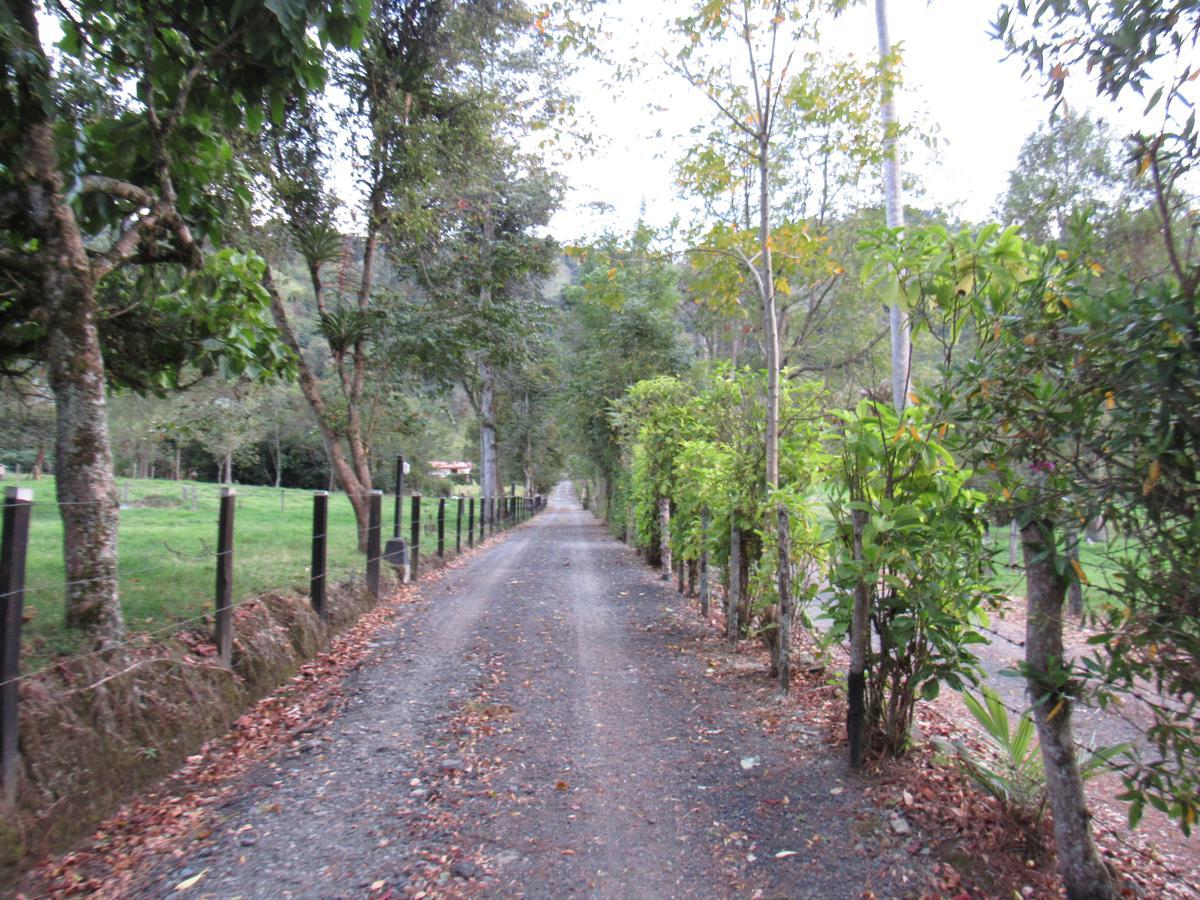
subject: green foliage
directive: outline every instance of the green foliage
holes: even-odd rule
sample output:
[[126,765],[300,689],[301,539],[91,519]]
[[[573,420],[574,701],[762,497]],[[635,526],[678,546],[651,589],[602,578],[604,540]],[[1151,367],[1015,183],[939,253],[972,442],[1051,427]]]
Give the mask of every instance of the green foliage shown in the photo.
[[998,800],[1009,815],[1029,829],[1034,830],[1043,817],[1046,803],[1045,788],[1045,774],[1033,720],[1028,711],[1022,714],[1015,727],[1011,728],[1007,710],[998,694],[986,686],[981,689],[982,700],[966,690],[961,695],[963,703],[982,728],[987,750],[979,755],[961,743],[938,742],[954,753],[956,764],[984,791]]
[[609,235],[588,246],[568,249],[568,260],[578,261],[578,275],[564,292],[563,367],[565,378],[559,411],[565,437],[587,476],[602,480],[610,507],[602,509],[612,524],[623,525],[627,500],[619,447],[620,436],[610,416],[610,403],[620,399],[633,383],[659,375],[678,375],[687,365],[692,354],[680,339],[675,313],[680,303],[679,273],[669,256],[658,248],[659,233],[641,223],[627,236]]
[[969,647],[985,641],[971,625],[998,596],[989,585],[991,558],[982,544],[987,525],[981,514],[984,496],[966,487],[971,472],[961,468],[940,441],[946,429],[928,418],[923,407],[911,404],[900,417],[887,405],[865,401],[854,410],[838,413],[840,424],[831,441],[836,456],[828,503],[834,522],[830,580],[834,593],[830,641],[849,634],[856,590],[867,591],[870,624],[878,644],[867,643],[865,732],[876,749],[897,755],[906,749],[916,700],[936,698],[943,683],[957,690],[977,677],[977,661]]
[[100,294],[106,305],[126,304],[126,308],[103,320],[100,338],[108,364],[105,371],[112,385],[142,392],[164,393],[195,379],[195,374],[258,379],[293,376],[295,360],[280,342],[270,314],[270,299],[261,282],[266,263],[256,254],[225,248],[207,254],[199,268],[192,270],[168,269],[155,272],[122,272],[111,278]]
[[[1161,807],[1189,830],[1197,814],[1197,766],[1200,750],[1192,724],[1196,706],[1200,653],[1198,565],[1194,549],[1200,531],[1196,511],[1199,436],[1192,412],[1200,401],[1200,353],[1195,324],[1200,313],[1193,284],[1171,279],[1143,283],[1105,274],[1093,257],[1089,233],[1077,229],[1066,248],[1027,246],[1011,232],[988,227],[976,237],[912,230],[903,239],[906,248],[888,260],[922,327],[945,341],[943,386],[930,392],[956,425],[951,435],[959,453],[987,471],[1000,495],[993,504],[1021,522],[1085,521],[1103,517],[1126,537],[1103,549],[1107,577],[1094,582],[1092,591],[1107,595],[1092,655],[1051,677],[1074,697],[1093,693],[1097,703],[1110,703],[1113,691],[1153,683],[1164,699],[1151,699],[1154,721],[1146,733],[1157,749],[1156,759],[1131,758],[1122,767],[1132,819],[1147,802]],[[1087,579],[1084,568],[1052,545],[1054,570],[1063,581]]]
[[749,609],[758,618],[750,623],[770,643],[775,622],[777,537],[774,526],[766,527],[767,517],[781,501],[791,512],[791,565],[805,576],[796,580],[795,595],[799,604],[815,595],[817,581],[807,577],[823,554],[814,487],[826,459],[821,444],[823,391],[815,384],[786,384],[781,399],[781,488],[767,494],[764,480],[765,372],[735,369],[723,366],[692,379],[662,377],[636,383],[612,409],[627,454],[638,539],[654,558],[659,537],[658,499],[669,498],[673,506],[671,532],[672,552],[683,559],[697,559],[702,549],[702,512],[709,511],[708,553],[714,565],[726,564],[729,557],[729,535],[733,523],[750,534],[753,559],[749,559]]
[[[147,3],[83,0],[46,8],[62,35],[53,64],[40,36],[23,27],[32,20],[33,4],[6,7],[0,32],[0,194],[23,198],[29,135],[44,120],[55,135],[53,170],[62,176],[61,197],[96,263],[109,263],[97,285],[102,342],[111,380],[140,390],[168,388],[177,382],[183,362],[232,373],[287,370],[281,349],[274,344],[260,291],[250,283],[261,271],[250,258],[229,251],[204,260],[201,238],[220,248],[251,203],[250,178],[229,137],[240,128],[257,129],[268,114],[277,118],[286,99],[324,87],[326,45],[344,47],[360,39],[368,5],[364,0],[289,0],[285,2]],[[4,216],[0,247],[19,251],[23,260],[0,293],[6,327],[0,335],[0,356],[6,359],[36,359],[45,352],[46,304],[56,301],[38,289],[38,265],[58,265],[39,258],[54,236],[36,211],[8,205]],[[23,90],[37,96],[38,104],[22,102]],[[237,321],[238,306],[246,309],[246,320]],[[134,267],[153,274],[130,275]]]

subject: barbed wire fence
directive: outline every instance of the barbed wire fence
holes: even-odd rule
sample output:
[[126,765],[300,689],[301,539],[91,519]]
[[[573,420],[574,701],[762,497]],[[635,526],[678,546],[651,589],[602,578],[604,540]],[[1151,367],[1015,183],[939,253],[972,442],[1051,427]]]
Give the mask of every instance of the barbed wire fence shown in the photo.
[[[402,562],[384,549],[383,494],[376,490],[368,496],[368,527],[349,524],[344,507],[331,524],[328,491],[311,493],[311,515],[287,499],[308,493],[267,487],[229,487],[165,481],[179,494],[168,503],[166,490],[134,493],[127,485],[119,490],[122,542],[135,546],[136,566],[115,566],[112,574],[76,579],[48,577],[56,551],[61,565],[61,532],[55,519],[58,506],[106,503],[36,500],[28,484],[5,488],[0,553],[0,788],[7,803],[16,803],[20,684],[56,672],[68,674],[93,659],[115,660],[134,648],[148,646],[167,635],[205,627],[216,646],[219,666],[231,666],[234,613],[273,590],[306,589],[316,614],[327,621],[326,593],[331,584],[347,584],[381,597],[381,565]],[[58,654],[22,672],[23,625],[62,602],[71,590],[115,581],[119,602],[138,611],[125,635],[86,650]],[[490,533],[520,523],[545,507],[541,497],[492,498],[495,514],[475,516],[476,499],[470,497],[471,529],[467,546],[474,547],[485,538],[485,520]],[[455,555],[462,552],[464,524],[459,511],[467,505],[458,498],[437,499],[438,516],[429,524],[436,535],[440,561],[446,558],[447,525]],[[421,494],[395,495],[394,538],[401,539],[404,507],[410,508],[409,525],[421,523]],[[71,693],[84,692],[152,661],[144,658],[91,684],[71,688]],[[416,573],[423,535],[413,528],[414,542],[403,550]],[[235,530],[238,508],[257,514],[251,527]],[[157,608],[143,604],[139,592],[147,588],[159,595]],[[196,588],[216,570],[215,591]],[[213,525],[214,508],[217,513],[216,534],[201,535],[197,528]],[[35,579],[26,580],[29,557],[33,556]],[[141,529],[153,537],[138,541],[129,538]],[[39,640],[53,630],[39,627]],[[268,522],[262,519],[268,505],[272,513]],[[169,620],[146,628],[165,614]]]

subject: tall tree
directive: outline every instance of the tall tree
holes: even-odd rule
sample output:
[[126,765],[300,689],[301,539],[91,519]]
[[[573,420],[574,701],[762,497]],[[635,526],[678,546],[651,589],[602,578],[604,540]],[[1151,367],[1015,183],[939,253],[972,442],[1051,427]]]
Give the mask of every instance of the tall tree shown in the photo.
[[[826,63],[818,54],[818,14],[826,5],[818,2],[734,2],[704,3],[692,16],[679,20],[685,43],[672,65],[713,103],[719,124],[704,147],[692,152],[680,168],[683,179],[709,207],[717,196],[725,196],[725,220],[708,230],[697,254],[714,259],[704,290],[736,306],[747,283],[759,309],[761,344],[767,373],[764,495],[769,498],[780,489],[780,408],[784,312],[794,312],[795,333],[802,336],[834,295],[829,287],[841,273],[817,224],[833,211],[837,187],[845,186],[835,174],[837,160],[869,158],[874,141],[864,136],[861,96],[875,79],[847,62]],[[775,667],[785,692],[789,681],[790,632],[789,559],[779,554],[777,620],[767,623],[775,629]],[[764,531],[778,531],[778,546],[788,546],[788,508],[782,501],[765,512]],[[814,173],[796,162],[807,151],[823,161]],[[851,89],[834,102],[826,86]]]
[[95,0],[52,4],[48,13],[62,33],[57,54],[45,45],[38,5],[32,0],[8,0],[0,9],[0,268],[16,287],[7,291],[33,308],[45,328],[45,359],[56,402],[57,487],[64,528],[68,623],[89,629],[102,645],[112,645],[124,632],[117,592],[117,508],[105,408],[106,368],[100,337],[100,294],[129,267],[168,265],[195,271],[206,266],[205,237],[218,241],[223,208],[245,199],[247,184],[238,180],[222,127],[261,121],[263,108],[279,108],[287,96],[323,83],[322,49],[312,36],[344,45],[355,40],[366,10],[349,0],[301,0],[283,5],[274,2],[148,3]]
[[[815,37],[816,2],[786,3],[780,0],[758,4],[745,0],[705,3],[690,16],[678,20],[685,42],[674,61],[679,72],[710,100],[725,128],[727,141],[737,147],[754,176],[746,182],[757,189],[753,199],[746,195],[746,214],[755,239],[755,247],[749,253],[740,240],[725,241],[719,250],[740,260],[744,274],[750,278],[759,302],[763,348],[767,370],[764,491],[769,495],[779,488],[779,444],[781,372],[780,329],[772,231],[775,222],[772,185],[781,106],[784,102],[797,42]],[[790,618],[790,597],[778,597],[781,623],[776,666],[784,693],[789,687],[790,634],[783,633]],[[788,528],[786,506],[779,504],[778,525],[783,545]],[[725,42],[734,40],[739,46],[737,65],[728,61]],[[779,585],[787,587],[783,569],[791,563],[781,556]],[[764,528],[769,529],[776,516],[768,513]]]
[[[897,82],[896,77],[883,77],[880,88],[880,118],[883,134],[883,179],[887,228],[903,229],[905,218],[898,141],[899,125],[895,97]],[[910,325],[907,312],[897,299],[889,306],[889,316],[891,339],[891,382],[894,407],[898,413],[904,411],[909,391],[912,350]],[[896,68],[899,62],[898,52],[890,40],[887,7],[887,0],[875,0],[875,10],[880,68],[885,74]]]
[[604,513],[612,525],[625,528],[626,518],[619,435],[611,417],[611,404],[621,398],[632,384],[661,375],[679,375],[689,362],[690,354],[682,341],[675,315],[681,304],[679,268],[658,244],[663,235],[641,222],[626,236],[606,235],[589,245],[571,251],[579,266],[574,282],[564,293],[567,311],[563,337],[565,378],[560,413],[570,446],[589,476],[596,479],[604,500]]
[[505,372],[532,360],[545,333],[547,309],[541,294],[541,280],[552,271],[555,251],[554,241],[540,235],[559,199],[558,181],[533,160],[490,138],[474,155],[463,182],[447,185],[437,227],[413,246],[412,257],[428,299],[423,309],[425,334],[442,334],[432,349],[439,359],[427,361],[461,384],[479,421],[481,497],[490,498],[502,496],[500,449],[500,393]]
[[[1122,487],[1104,486],[1111,509],[1122,510],[1145,546],[1122,576],[1127,588],[1128,621],[1112,622],[1104,638],[1108,678],[1128,685],[1147,673],[1169,692],[1190,691],[1189,707],[1194,710],[1195,689],[1187,672],[1194,672],[1198,642],[1191,626],[1195,615],[1180,613],[1195,606],[1195,552],[1183,550],[1179,537],[1196,528],[1196,430],[1193,416],[1176,411],[1194,407],[1200,343],[1200,268],[1192,225],[1194,202],[1183,187],[1200,157],[1200,141],[1195,122],[1195,53],[1200,34],[1200,6],[1193,0],[1148,4],[1067,0],[1031,10],[1025,2],[1002,5],[994,30],[1010,51],[1025,58],[1027,73],[1037,74],[1060,109],[1067,79],[1081,76],[1093,81],[1097,94],[1115,100],[1147,97],[1143,126],[1130,137],[1130,156],[1152,194],[1161,245],[1168,261],[1168,276],[1146,287],[1126,282],[1097,299],[1081,330],[1059,324],[1076,316],[1077,297],[1064,314],[1056,309],[1053,327],[1038,346],[1050,366],[1066,368],[1068,358],[1084,361],[1066,398],[1064,413],[1050,418],[1038,409],[1039,427],[1052,429],[1055,439],[1085,440],[1096,435],[1091,451],[1107,465],[1043,476],[1073,485],[1075,478],[1090,482],[1100,468]],[[1069,897],[1106,898],[1118,895],[1111,878],[1097,857],[1083,800],[1072,774],[1078,763],[1047,712],[1037,718],[1046,766],[1060,769],[1047,791],[1054,806],[1059,865]],[[1138,767],[1124,778],[1138,816],[1145,791],[1170,793],[1171,803],[1154,802],[1177,813],[1186,831],[1196,818],[1195,764],[1184,762],[1195,742],[1174,724],[1171,704],[1155,704],[1154,734],[1164,760]],[[1043,660],[1029,659],[1031,686],[1062,677],[1052,656],[1061,645],[1061,580],[1046,576],[1042,601],[1049,613],[1030,625],[1029,646],[1037,645]],[[1027,548],[1053,559],[1052,531],[1043,526],[1039,535],[1028,529]],[[1097,343],[1084,354],[1055,343],[1094,338]],[[1043,295],[1028,318],[1047,315]],[[1156,573],[1153,584],[1140,575],[1138,564]],[[1061,691],[1066,715],[1070,714],[1070,696]],[[1079,389],[1090,381],[1096,392]]]
[[[324,384],[300,350],[296,329],[273,282],[268,280],[275,321],[299,360],[301,389],[315,416],[334,476],[355,510],[362,550],[366,548],[368,497],[373,485],[365,408],[376,327],[378,270],[392,211],[430,182],[430,159],[445,131],[441,124],[450,112],[447,84],[454,66],[445,27],[453,5],[442,0],[374,0],[363,44],[337,60],[336,80],[347,100],[331,116],[310,103],[293,102],[267,135],[265,161],[294,245],[305,261],[312,298],[335,378]],[[359,194],[354,212],[363,231],[344,236],[338,228],[337,204],[328,181],[331,163],[349,137],[349,157]],[[337,280],[327,284],[327,269],[337,267]]]
[[536,155],[519,148],[531,146],[535,129],[552,142],[570,116],[570,98],[565,91],[563,48],[569,44],[570,29],[559,40],[553,36],[548,10],[536,15],[524,3],[487,5],[465,4],[449,29],[454,63],[448,83],[455,96],[442,123],[446,138],[428,194],[406,196],[390,226],[397,241],[397,260],[402,261],[425,296],[416,300],[426,337],[438,336],[436,359],[419,352],[432,371],[453,372],[477,415],[479,427],[481,490],[484,499],[501,496],[499,414],[505,370],[528,358],[541,333],[544,310],[539,282],[552,268],[553,243],[540,235],[559,201],[560,184]]

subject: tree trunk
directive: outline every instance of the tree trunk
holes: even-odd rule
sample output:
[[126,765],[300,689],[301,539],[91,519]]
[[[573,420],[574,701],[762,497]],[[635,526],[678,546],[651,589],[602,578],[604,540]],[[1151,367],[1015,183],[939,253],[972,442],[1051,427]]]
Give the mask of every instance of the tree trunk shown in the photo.
[[[282,458],[281,437],[277,423],[274,432],[274,457],[275,479],[275,488],[282,488]],[[276,410],[276,417],[278,417],[278,410]]]
[[[56,489],[64,528],[63,541],[66,581],[66,621],[69,626],[85,628],[102,648],[118,642],[124,633],[117,583],[117,500],[106,412],[105,371],[96,324],[97,306],[91,265],[81,231],[64,194],[64,182],[58,167],[53,123],[46,118],[45,108],[27,83],[18,80],[18,92],[24,124],[24,145],[19,151],[22,166],[16,176],[43,237],[42,257],[47,261],[40,274],[42,292],[48,308],[47,368],[56,403]],[[23,4],[18,13],[24,26],[33,37],[39,33],[32,4]]]
[[481,359],[478,368],[481,384],[479,408],[480,419],[481,491],[481,495],[486,498],[502,496],[497,444],[497,422],[495,406],[495,370],[488,360]]
[[736,644],[739,637],[739,629],[738,614],[742,591],[741,578],[741,566],[742,546],[741,531],[735,523],[731,525],[731,533],[729,557],[729,587],[726,600],[726,636],[730,642]]
[[[1067,594],[1069,614],[1076,620],[1082,620],[1084,615],[1084,605],[1081,579],[1075,574],[1068,582]],[[1072,525],[1067,527],[1065,531],[1065,547],[1067,559],[1078,566],[1079,560],[1079,531],[1077,527]]]
[[[897,139],[897,117],[894,89],[888,78],[884,78],[881,91],[880,108],[884,150],[883,173],[887,228],[903,228],[905,224]],[[896,302],[889,310],[891,342],[892,391],[894,408],[901,413],[906,405],[910,379],[911,344],[910,325],[906,312]],[[893,69],[888,60],[893,50],[889,37],[886,0],[875,0],[878,47],[882,70],[887,74]]]
[[769,181],[769,138],[765,131],[760,132],[759,163],[760,194],[759,253],[761,259],[760,288],[768,379],[766,421],[766,484],[768,491],[779,485],[778,441],[780,396],[779,341],[769,222],[770,210]]
[[33,480],[37,481],[41,479],[45,463],[45,447],[39,444],[37,450],[31,476]]
[[785,504],[779,503],[777,507],[778,531],[777,535],[778,545],[777,584],[779,611],[778,616],[778,638],[776,642],[777,652],[776,666],[781,694],[786,698],[790,689],[791,630],[792,619],[791,577],[790,554],[790,521],[789,512]]
[[701,614],[706,620],[709,616],[710,594],[708,548],[708,534],[710,521],[709,508],[705,507],[702,511],[701,518],[701,548],[699,564],[700,590],[700,602]]
[[1090,520],[1087,524],[1086,535],[1086,539],[1088,543],[1095,543],[1107,540],[1107,527],[1104,518],[1099,516]]
[[64,528],[64,551],[66,582],[66,621],[68,626],[86,629],[102,647],[117,643],[125,634],[118,594],[117,561],[118,506],[107,423],[104,367],[95,320],[95,297],[86,275],[65,265],[45,274],[45,294],[53,309],[48,347],[49,380],[56,399],[57,497]]
[[[848,702],[847,725],[851,769],[860,768],[865,758],[865,705],[866,667],[870,638],[870,596],[868,586],[861,577],[855,586],[850,638],[850,662],[848,680]],[[863,536],[867,522],[867,512],[855,509],[852,513],[853,541],[852,551],[854,560],[861,564],[863,557]]]
[[269,266],[263,277],[263,284],[269,293],[273,319],[285,344],[291,349],[296,359],[301,390],[315,417],[330,466],[330,490],[339,484],[345,492],[355,514],[358,537],[358,550],[366,553],[369,524],[368,489],[361,483],[345,456],[339,432],[335,429],[316,380],[301,351],[300,345],[287,315],[286,307],[274,284]]
[[664,581],[670,581],[672,573],[672,556],[670,526],[670,500],[666,498],[659,498],[658,504],[660,527],[660,554],[661,576]]
[[1009,554],[1009,567],[1014,569],[1018,567],[1019,561],[1020,533],[1021,534],[1020,526],[1017,520],[1013,519],[1010,525]]
[[175,482],[181,480],[181,450],[178,445],[176,445],[173,456],[172,473],[172,477]]
[[232,485],[232,453],[227,451],[223,457],[221,465],[221,483],[227,485]]
[[1071,725],[1072,705],[1070,695],[1061,691],[1064,662],[1062,619],[1066,579],[1055,570],[1053,526],[1048,520],[1031,522],[1021,529],[1027,585],[1026,659],[1028,692],[1039,737],[1046,778],[1046,788],[1052,811],[1059,870],[1070,900],[1109,900],[1118,896],[1108,871],[1100,859],[1093,840],[1082,780],[1077,763]]

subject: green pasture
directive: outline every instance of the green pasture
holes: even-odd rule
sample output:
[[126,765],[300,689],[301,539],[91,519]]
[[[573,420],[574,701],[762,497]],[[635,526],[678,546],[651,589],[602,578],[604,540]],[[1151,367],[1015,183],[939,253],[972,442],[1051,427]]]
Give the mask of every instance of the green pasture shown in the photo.
[[[208,483],[120,479],[119,574],[122,607],[129,632],[167,631],[213,610],[219,485]],[[234,539],[234,602],[271,590],[308,589],[311,554],[313,491],[237,485]],[[21,483],[34,491],[27,573],[22,669],[28,671],[55,655],[80,651],[83,638],[63,625],[65,579],[62,546],[62,526],[52,476]],[[365,570],[365,559],[358,551],[354,512],[344,494],[336,493],[329,498],[328,565],[332,582],[342,581]],[[438,497],[424,496],[421,511],[421,554],[424,559],[436,554]],[[446,498],[446,556],[455,552],[457,501]],[[385,495],[382,519],[384,541],[393,533],[394,499]],[[402,536],[409,538],[411,502],[407,495],[402,502]],[[467,510],[464,504],[463,543],[466,547]],[[197,495],[194,509],[189,494],[194,487]]]
[[[1117,574],[1120,570],[1120,561],[1131,552],[1119,536],[1107,542],[1087,543],[1081,534],[1079,545],[1079,560],[1084,580],[1083,597],[1086,611],[1095,612],[1119,602],[1121,584]],[[1023,562],[1019,546],[1016,567],[1009,567],[1009,527],[994,527],[989,530],[989,547],[995,554],[995,574],[992,580],[995,587],[1010,596],[1024,598],[1026,589]]]

